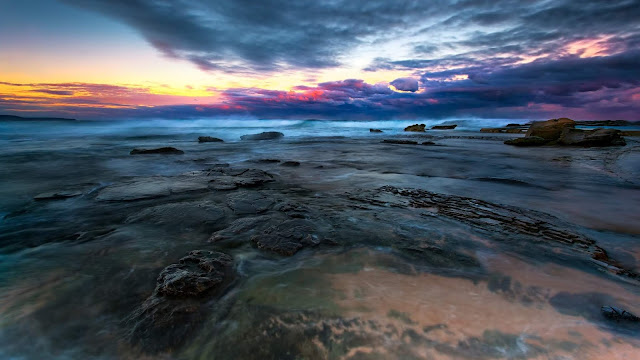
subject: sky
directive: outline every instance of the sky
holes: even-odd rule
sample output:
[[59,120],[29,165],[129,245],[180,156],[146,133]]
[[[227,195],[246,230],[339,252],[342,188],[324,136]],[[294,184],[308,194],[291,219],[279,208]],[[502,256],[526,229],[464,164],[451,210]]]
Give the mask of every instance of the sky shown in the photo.
[[391,0],[327,0],[321,1],[249,0],[0,0],[0,114],[71,117],[81,119],[122,119],[165,118],[169,119],[246,118],[365,120],[398,119],[487,118],[536,120],[563,117],[585,120],[608,119],[640,120],[640,0],[435,0],[425,1]]

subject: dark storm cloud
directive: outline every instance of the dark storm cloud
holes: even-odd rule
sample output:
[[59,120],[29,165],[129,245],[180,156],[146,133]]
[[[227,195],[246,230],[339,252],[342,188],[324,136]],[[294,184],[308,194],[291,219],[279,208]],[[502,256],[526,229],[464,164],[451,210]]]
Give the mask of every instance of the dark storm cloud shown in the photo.
[[253,1],[247,0],[188,0],[172,2],[152,0],[134,0],[90,1],[68,0],[67,2],[100,12],[130,25],[139,31],[152,45],[168,56],[189,60],[202,69],[218,69],[233,71],[236,66],[248,65],[256,71],[272,70],[289,67],[304,68],[319,68],[337,65],[339,55],[361,42],[363,37],[384,34],[395,29],[399,30],[408,28],[422,17],[427,16],[436,3],[404,0],[388,1],[307,1],[303,2],[274,0]]
[[442,33],[455,34],[458,40],[448,44],[449,48],[490,46],[495,47],[520,45],[527,52],[540,47],[555,47],[554,41],[564,41],[606,33],[619,35],[637,31],[640,14],[639,0],[604,0],[581,2],[570,0],[545,1],[485,0],[436,0],[432,1],[382,0],[289,1],[281,0],[192,0],[172,1],[150,0],[65,0],[70,3],[102,13],[134,27],[155,47],[167,56],[189,60],[203,70],[242,71],[269,71],[287,68],[321,68],[339,65],[340,57],[359,44],[410,35],[423,35],[430,43],[415,44],[416,53],[430,55],[444,45],[432,43]]

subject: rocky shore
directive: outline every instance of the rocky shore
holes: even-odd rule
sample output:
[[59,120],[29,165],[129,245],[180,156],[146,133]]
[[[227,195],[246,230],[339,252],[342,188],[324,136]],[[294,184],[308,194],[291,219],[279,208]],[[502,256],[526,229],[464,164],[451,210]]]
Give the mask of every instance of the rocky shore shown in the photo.
[[[420,123],[397,135],[366,130],[362,138],[295,138],[279,132],[250,133],[239,141],[218,141],[208,135],[162,145],[115,143],[108,149],[90,149],[91,157],[58,153],[59,160],[69,156],[65,176],[25,188],[25,201],[5,212],[0,228],[1,270],[10,280],[3,284],[1,354],[27,353],[33,338],[45,339],[32,346],[33,357],[73,351],[86,357],[99,353],[108,358],[197,358],[290,359],[429,358],[603,358],[612,351],[632,357],[638,347],[640,288],[637,213],[629,210],[640,204],[638,169],[640,143],[630,137],[622,147],[619,131],[576,129],[573,120],[559,119],[526,127],[514,123],[505,128],[519,130],[470,133],[449,127],[437,132]],[[43,171],[44,165],[26,168],[23,154],[10,159],[10,168]],[[503,145],[504,140],[543,145],[535,150]]]

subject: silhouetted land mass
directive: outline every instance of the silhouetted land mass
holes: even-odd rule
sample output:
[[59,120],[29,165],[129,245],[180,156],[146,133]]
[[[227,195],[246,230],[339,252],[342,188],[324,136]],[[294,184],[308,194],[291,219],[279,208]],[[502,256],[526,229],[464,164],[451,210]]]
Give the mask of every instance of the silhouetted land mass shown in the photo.
[[69,118],[47,117],[24,117],[12,115],[4,115],[0,114],[0,121],[77,121],[77,119]]

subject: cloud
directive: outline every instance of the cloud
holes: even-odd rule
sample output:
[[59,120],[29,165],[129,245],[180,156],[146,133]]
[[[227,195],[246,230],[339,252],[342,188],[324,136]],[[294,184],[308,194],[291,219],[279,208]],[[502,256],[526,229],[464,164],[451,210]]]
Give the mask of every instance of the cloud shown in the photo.
[[411,78],[398,78],[389,83],[397,89],[397,90],[404,91],[414,92],[418,91],[419,87],[419,83],[418,80]]
[[303,2],[275,0],[252,1],[248,0],[188,0],[171,2],[155,0],[66,0],[71,4],[104,14],[133,27],[152,45],[166,56],[190,61],[203,70],[233,71],[250,69],[257,72],[288,68],[324,68],[338,65],[340,56],[369,37],[383,36],[393,31],[406,29],[435,8],[432,3],[407,0],[388,1],[376,0],[346,0]]

